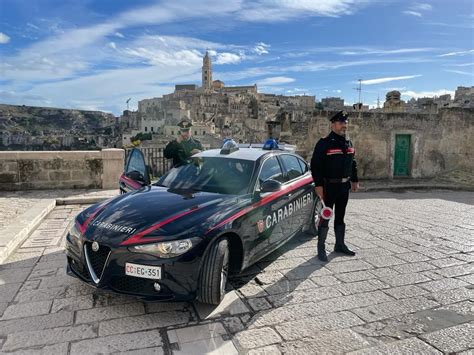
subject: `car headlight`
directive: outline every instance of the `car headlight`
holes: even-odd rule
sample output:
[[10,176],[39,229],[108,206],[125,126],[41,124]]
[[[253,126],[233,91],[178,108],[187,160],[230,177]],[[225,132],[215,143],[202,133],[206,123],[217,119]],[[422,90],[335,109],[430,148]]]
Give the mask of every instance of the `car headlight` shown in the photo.
[[199,242],[200,238],[190,238],[186,239],[171,241],[150,244],[138,245],[127,248],[130,252],[141,253],[154,254],[160,257],[165,258],[171,258],[185,253],[188,251]]
[[77,226],[77,225],[76,221],[72,226],[69,231],[69,235],[74,238],[79,240],[81,236],[81,234]]

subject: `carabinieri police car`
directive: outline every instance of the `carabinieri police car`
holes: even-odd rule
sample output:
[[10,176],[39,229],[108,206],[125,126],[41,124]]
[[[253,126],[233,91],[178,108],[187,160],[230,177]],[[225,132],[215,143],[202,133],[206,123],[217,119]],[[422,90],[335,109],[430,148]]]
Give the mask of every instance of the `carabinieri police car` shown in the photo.
[[303,158],[285,149],[264,149],[277,147],[274,143],[262,147],[240,146],[231,141],[219,149],[205,151],[191,157],[189,164],[172,169],[156,183],[150,185],[142,153],[138,150],[131,151],[120,184],[136,191],[120,195],[110,200],[91,206],[78,215],[66,238],[68,273],[95,287],[137,296],[146,300],[191,300],[196,298],[204,303],[218,304],[223,298],[229,273],[239,273],[279,247],[304,229],[316,234],[320,205],[315,194],[309,166]]

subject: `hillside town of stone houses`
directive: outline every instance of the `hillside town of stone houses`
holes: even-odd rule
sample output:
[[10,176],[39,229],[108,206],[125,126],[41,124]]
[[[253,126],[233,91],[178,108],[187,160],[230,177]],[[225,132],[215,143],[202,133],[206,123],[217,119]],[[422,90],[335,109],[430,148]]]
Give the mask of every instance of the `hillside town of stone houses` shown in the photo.
[[175,85],[175,92],[158,97],[139,100],[137,111],[125,110],[120,118],[98,111],[87,111],[11,105],[0,105],[1,150],[68,150],[131,147],[137,144],[142,148],[154,148],[161,149],[178,134],[177,123],[186,116],[193,121],[192,133],[206,149],[220,147],[222,143],[222,128],[227,125],[231,127],[232,137],[239,142],[261,142],[270,137],[297,146],[297,153],[310,160],[315,142],[329,131],[329,117],[337,111],[344,110],[350,114],[349,135],[358,149],[358,158],[362,177],[372,179],[390,178],[397,175],[394,160],[395,152],[403,148],[403,154],[407,163],[402,174],[413,178],[432,177],[441,172],[457,169],[473,169],[473,160],[470,140],[473,135],[474,109],[474,87],[458,87],[453,98],[448,94],[437,97],[412,99],[406,102],[401,99],[401,93],[395,90],[386,93],[385,101],[382,106],[373,108],[361,103],[347,104],[340,97],[327,97],[317,101],[315,96],[308,95],[292,96],[260,93],[256,84],[245,86],[226,86],[222,80],[213,80],[212,57],[206,52],[202,67],[202,85],[188,84]]
[[449,94],[433,98],[422,98],[403,101],[399,91],[388,91],[383,107],[370,109],[367,105],[346,105],[343,99],[335,97],[323,98],[318,104],[314,95],[290,96],[260,93],[256,85],[227,87],[221,80],[213,80],[212,61],[207,52],[202,65],[202,86],[192,85],[176,85],[174,92],[159,98],[144,99],[138,102],[138,111],[125,111],[120,120],[122,143],[126,147],[139,134],[149,133],[151,140],[141,141],[141,147],[163,148],[178,132],[176,125],[184,116],[193,120],[193,134],[208,148],[219,147],[222,141],[220,132],[225,125],[230,125],[234,140],[242,142],[261,142],[269,136],[297,146],[298,153],[310,160],[315,141],[329,131],[328,117],[336,111],[345,110],[351,115],[349,133],[358,148],[362,177],[376,179],[394,177],[393,159],[399,138],[410,142],[406,152],[410,166],[406,166],[406,175],[413,177],[426,177],[454,168],[471,168],[473,159],[469,146],[469,137],[473,136],[474,108],[474,87],[457,87],[453,100]]

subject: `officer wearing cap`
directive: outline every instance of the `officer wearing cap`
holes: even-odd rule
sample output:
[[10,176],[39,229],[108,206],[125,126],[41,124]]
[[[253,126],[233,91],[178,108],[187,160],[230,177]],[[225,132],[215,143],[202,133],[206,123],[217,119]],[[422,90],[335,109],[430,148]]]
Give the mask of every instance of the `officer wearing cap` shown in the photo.
[[222,127],[221,134],[223,142],[224,143],[226,143],[228,141],[232,140],[232,130],[230,126],[229,125],[225,125]]
[[187,163],[189,158],[193,155],[202,151],[203,149],[202,145],[199,140],[195,139],[191,136],[191,132],[192,122],[188,119],[184,119],[178,123],[178,125],[180,132],[179,136],[174,140],[168,143],[164,150],[164,154],[165,158],[169,159],[173,159],[173,168]]
[[[345,243],[345,228],[344,217],[350,190],[356,192],[359,187],[357,172],[357,165],[354,157],[355,151],[351,141],[346,138],[346,134],[348,119],[348,114],[344,111],[340,111],[331,118],[331,133],[326,137],[319,140],[315,146],[311,162],[311,170],[315,186],[317,196],[323,201],[327,207],[334,208],[334,227],[336,242],[334,251],[353,256],[356,254],[348,248]],[[318,258],[323,261],[328,261],[325,247],[325,243],[329,228],[328,225],[329,221],[321,218],[318,230],[318,247],[317,245]]]

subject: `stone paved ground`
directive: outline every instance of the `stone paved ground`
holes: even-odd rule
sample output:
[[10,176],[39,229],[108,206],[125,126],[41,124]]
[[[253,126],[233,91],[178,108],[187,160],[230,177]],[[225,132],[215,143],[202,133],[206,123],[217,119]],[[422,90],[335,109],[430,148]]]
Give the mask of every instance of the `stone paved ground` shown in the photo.
[[354,195],[349,205],[347,222],[349,245],[357,251],[357,256],[352,258],[331,254],[329,263],[321,264],[314,256],[316,240],[306,235],[300,236],[232,281],[234,289],[228,293],[223,303],[215,309],[196,303],[143,303],[132,298],[102,293],[65,275],[64,235],[74,215],[87,206],[58,206],[0,269],[0,350],[5,353],[94,353],[185,354],[213,352],[217,354],[247,353],[252,354],[346,353],[365,354],[450,353],[473,354],[474,343],[474,193],[464,192],[432,191],[399,193],[366,193]]

